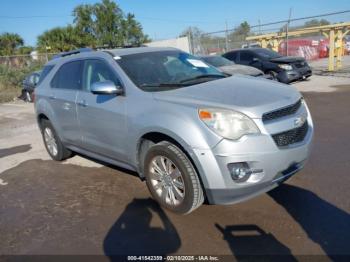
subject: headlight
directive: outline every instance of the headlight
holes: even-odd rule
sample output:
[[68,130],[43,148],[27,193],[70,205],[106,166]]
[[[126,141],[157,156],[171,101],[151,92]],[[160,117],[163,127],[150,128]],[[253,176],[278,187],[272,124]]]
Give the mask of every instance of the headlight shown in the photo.
[[198,111],[200,119],[211,129],[216,133],[221,136],[225,138],[233,140],[237,140],[245,135],[252,134],[259,134],[260,132],[258,128],[252,119],[241,113],[234,111],[230,110],[210,108],[211,109],[205,108],[207,109],[201,109]]
[[285,64],[279,64],[278,66],[283,69],[286,70],[292,70],[293,69],[291,65]]

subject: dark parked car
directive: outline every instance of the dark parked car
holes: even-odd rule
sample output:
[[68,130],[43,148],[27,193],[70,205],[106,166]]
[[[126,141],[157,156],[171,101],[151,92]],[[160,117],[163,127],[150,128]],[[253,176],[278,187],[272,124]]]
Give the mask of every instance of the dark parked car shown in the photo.
[[20,98],[28,102],[33,102],[33,93],[35,88],[39,81],[41,73],[41,71],[38,71],[31,73],[24,79],[23,84],[22,94],[21,94]]
[[260,70],[256,68],[251,66],[241,65],[235,63],[221,56],[215,55],[209,55],[205,56],[200,56],[200,58],[208,64],[213,66],[220,70],[222,72],[229,75],[240,74],[252,76],[257,77],[262,77],[270,79],[272,78],[268,75],[264,75],[264,73]]
[[239,49],[228,52],[222,56],[238,64],[252,66],[261,70],[266,74],[270,74],[273,78],[279,81],[284,83],[288,83],[299,80],[308,78],[312,75],[312,71],[305,59],[301,57],[295,57],[283,56],[278,53],[273,51],[269,49],[261,48],[251,48],[247,49]]

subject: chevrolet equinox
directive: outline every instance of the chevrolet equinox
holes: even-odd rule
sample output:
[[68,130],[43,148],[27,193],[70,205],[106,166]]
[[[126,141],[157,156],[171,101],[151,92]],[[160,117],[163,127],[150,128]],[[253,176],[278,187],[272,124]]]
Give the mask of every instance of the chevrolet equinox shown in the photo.
[[200,206],[205,200],[211,204],[229,204],[245,200],[272,189],[300,170],[308,157],[313,133],[313,123],[305,100],[294,87],[263,79],[240,75],[228,76],[196,57],[176,49],[166,48],[139,47],[107,50],[82,49],[59,54],[45,65],[35,93],[35,108],[38,122],[48,154],[55,160],[62,161],[76,152],[104,162],[135,171],[145,180],[151,194],[162,206],[176,213],[187,214]]

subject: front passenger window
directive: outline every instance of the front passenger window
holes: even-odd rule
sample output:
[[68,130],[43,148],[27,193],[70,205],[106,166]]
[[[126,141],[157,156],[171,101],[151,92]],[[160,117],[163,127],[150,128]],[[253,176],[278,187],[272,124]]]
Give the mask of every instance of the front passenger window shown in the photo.
[[113,82],[116,86],[121,84],[116,76],[116,75],[106,63],[100,60],[88,60],[85,62],[84,77],[85,75],[84,84],[85,90],[90,91],[93,84],[97,82],[102,82],[108,80]]

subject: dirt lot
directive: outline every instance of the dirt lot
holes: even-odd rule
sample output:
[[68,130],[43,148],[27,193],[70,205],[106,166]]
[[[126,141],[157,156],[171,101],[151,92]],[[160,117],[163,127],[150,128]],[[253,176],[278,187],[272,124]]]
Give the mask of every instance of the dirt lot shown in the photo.
[[[243,203],[230,206],[203,206],[190,215],[180,216],[164,211],[152,200],[144,184],[132,173],[113,167],[106,167],[93,161],[77,156],[63,163],[59,163],[49,160],[34,119],[33,105],[21,103],[0,105],[0,254],[204,254],[221,255],[225,254],[237,256],[244,254],[290,254],[295,257],[302,255],[323,255],[334,260],[341,259],[337,255],[350,255],[350,153],[349,133],[350,125],[350,79],[325,76],[314,76],[310,81],[294,84],[303,92],[313,114],[315,125],[314,149],[310,159],[304,170],[276,190]],[[317,261],[322,257],[312,257]]]

